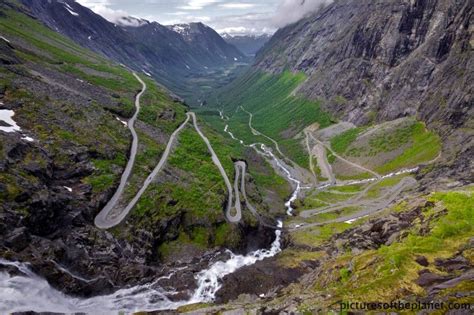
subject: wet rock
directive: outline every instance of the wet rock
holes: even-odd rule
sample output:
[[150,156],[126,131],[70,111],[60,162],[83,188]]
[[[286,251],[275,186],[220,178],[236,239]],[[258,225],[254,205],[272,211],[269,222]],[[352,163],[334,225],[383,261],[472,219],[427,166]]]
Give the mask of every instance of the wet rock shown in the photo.
[[34,161],[32,161],[27,164],[25,164],[24,168],[27,172],[36,177],[38,177],[44,180],[48,180],[52,177],[52,173],[51,169],[48,169],[44,167],[41,163]]
[[358,227],[344,231],[345,232],[333,236],[332,241],[333,247],[328,251],[335,253],[342,249],[351,249],[353,253],[357,253],[367,249],[375,249],[383,245],[388,245],[392,244],[405,236],[404,230],[408,228],[416,218],[422,217],[422,209],[427,205],[423,205],[414,209],[414,210],[401,213],[393,214],[387,217],[384,217],[371,220]]
[[12,145],[8,144],[10,146],[4,149],[7,153],[8,160],[10,163],[14,163],[19,161],[23,159],[27,153],[30,147],[26,144],[20,142]]

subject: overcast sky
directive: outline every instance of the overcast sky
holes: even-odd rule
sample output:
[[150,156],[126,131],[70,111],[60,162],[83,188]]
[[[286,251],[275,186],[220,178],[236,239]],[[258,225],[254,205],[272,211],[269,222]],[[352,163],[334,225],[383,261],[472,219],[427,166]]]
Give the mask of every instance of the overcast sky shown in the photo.
[[240,1],[224,0],[99,0],[76,0],[80,3],[90,8],[111,21],[119,17],[129,15],[161,23],[165,25],[192,22],[202,22],[212,27],[221,33],[226,32],[236,34],[250,34],[273,33],[277,28],[296,21],[309,12],[314,11],[323,0],[260,0],[256,1],[246,0]]

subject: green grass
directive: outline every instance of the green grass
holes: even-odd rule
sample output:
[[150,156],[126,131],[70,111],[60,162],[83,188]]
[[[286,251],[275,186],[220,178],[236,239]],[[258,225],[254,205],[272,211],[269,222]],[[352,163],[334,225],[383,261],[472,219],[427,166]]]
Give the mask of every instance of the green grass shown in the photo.
[[[400,169],[414,167],[420,164],[434,159],[439,153],[441,149],[441,139],[433,132],[428,130],[423,123],[411,118],[403,121],[395,128],[383,129],[383,127],[369,138],[367,145],[358,144],[357,139],[368,127],[362,127],[354,128],[332,138],[331,141],[331,147],[337,153],[351,157],[358,157],[374,159],[376,160],[378,155],[403,149],[400,154],[383,165],[375,167],[375,171],[382,174],[386,174]],[[332,163],[336,160],[332,154],[328,154],[328,160]]]
[[417,122],[412,130],[411,139],[411,145],[400,155],[393,160],[380,167],[375,170],[380,173],[387,173],[405,167],[413,167],[425,162],[435,159],[441,150],[441,141],[439,137],[432,132],[428,131],[423,123]]
[[363,190],[364,186],[365,185],[350,185],[346,186],[337,186],[331,187],[329,191],[336,191],[346,193],[357,193]]
[[360,127],[358,128],[354,128],[346,131],[334,137],[330,140],[331,146],[331,147],[336,153],[340,154],[344,154],[349,146],[355,141],[360,134],[362,132],[366,129],[364,128]]
[[92,161],[96,169],[94,174],[84,179],[84,182],[90,184],[92,187],[94,192],[98,193],[108,189],[114,184],[118,174],[113,170],[117,167],[124,168],[126,164],[126,159],[125,155],[121,154],[117,154],[116,158],[112,160],[98,159]]
[[290,235],[295,244],[300,245],[304,245],[312,247],[317,247],[321,245],[325,242],[329,240],[334,234],[342,232],[347,229],[352,227],[352,225],[345,223],[333,223],[318,227],[314,227],[294,232]]
[[154,216],[162,217],[163,214],[170,215],[177,213],[180,210],[186,210],[187,214],[191,216],[203,218],[211,218],[221,214],[223,210],[220,206],[223,202],[226,190],[223,181],[217,168],[212,162],[210,155],[204,143],[197,133],[189,127],[183,130],[179,136],[177,145],[173,152],[169,157],[168,164],[173,167],[184,171],[183,175],[189,177],[188,179],[182,177],[181,181],[171,182],[160,185],[156,184],[155,187],[148,189],[144,196],[156,195],[156,189],[163,193],[169,194],[170,199],[176,201],[176,204],[161,205],[160,198],[153,198],[158,200],[153,204],[140,201],[137,205],[136,215],[143,217]]
[[413,137],[424,132],[424,124],[413,121],[409,121],[403,125],[399,128],[388,132],[377,133],[375,137],[372,137],[369,141],[370,149],[369,156],[374,156],[381,152],[390,152],[398,149],[409,143],[413,140]]
[[369,189],[366,195],[367,198],[373,199],[381,197],[382,193],[385,188],[394,186],[398,184],[404,177],[408,176],[408,174],[403,174],[405,175],[401,175],[383,179],[381,181],[377,183]]
[[332,193],[328,191],[322,191],[313,196],[315,197],[329,203],[334,203],[344,201],[348,199],[353,197],[352,195],[342,194]]
[[358,206],[360,207],[355,206],[353,207],[348,206],[341,209],[334,211],[323,213],[317,214],[305,220],[305,222],[310,223],[320,223],[329,221],[333,220],[356,213],[362,210],[362,207]]

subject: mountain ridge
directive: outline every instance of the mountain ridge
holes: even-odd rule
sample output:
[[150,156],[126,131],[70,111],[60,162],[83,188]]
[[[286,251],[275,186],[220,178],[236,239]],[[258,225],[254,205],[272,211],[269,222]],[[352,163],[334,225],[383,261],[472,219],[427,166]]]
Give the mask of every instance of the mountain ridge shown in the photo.
[[201,75],[210,69],[224,67],[233,67],[238,63],[247,61],[246,57],[236,48],[228,44],[211,28],[198,23],[192,25],[193,37],[187,38],[167,27],[158,23],[130,17],[124,18],[125,23],[112,23],[87,8],[72,0],[37,1],[31,0],[21,0],[29,12],[52,29],[65,35],[72,39],[77,43],[119,63],[124,64],[137,71],[146,73],[181,96],[189,92],[191,84],[188,80],[192,80],[193,76]]

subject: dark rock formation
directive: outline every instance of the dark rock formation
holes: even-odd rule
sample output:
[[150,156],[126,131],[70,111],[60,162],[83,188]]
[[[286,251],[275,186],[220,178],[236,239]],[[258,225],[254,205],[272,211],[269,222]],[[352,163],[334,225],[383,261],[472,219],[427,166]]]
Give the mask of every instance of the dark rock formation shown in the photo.
[[269,292],[274,293],[292,283],[297,282],[300,277],[304,274],[304,268],[289,268],[281,267],[276,260],[273,258],[261,261],[251,266],[241,268],[237,272],[224,277],[222,288],[218,291],[216,299],[218,303],[224,303],[237,298],[242,294],[249,294],[263,297],[267,297]]

